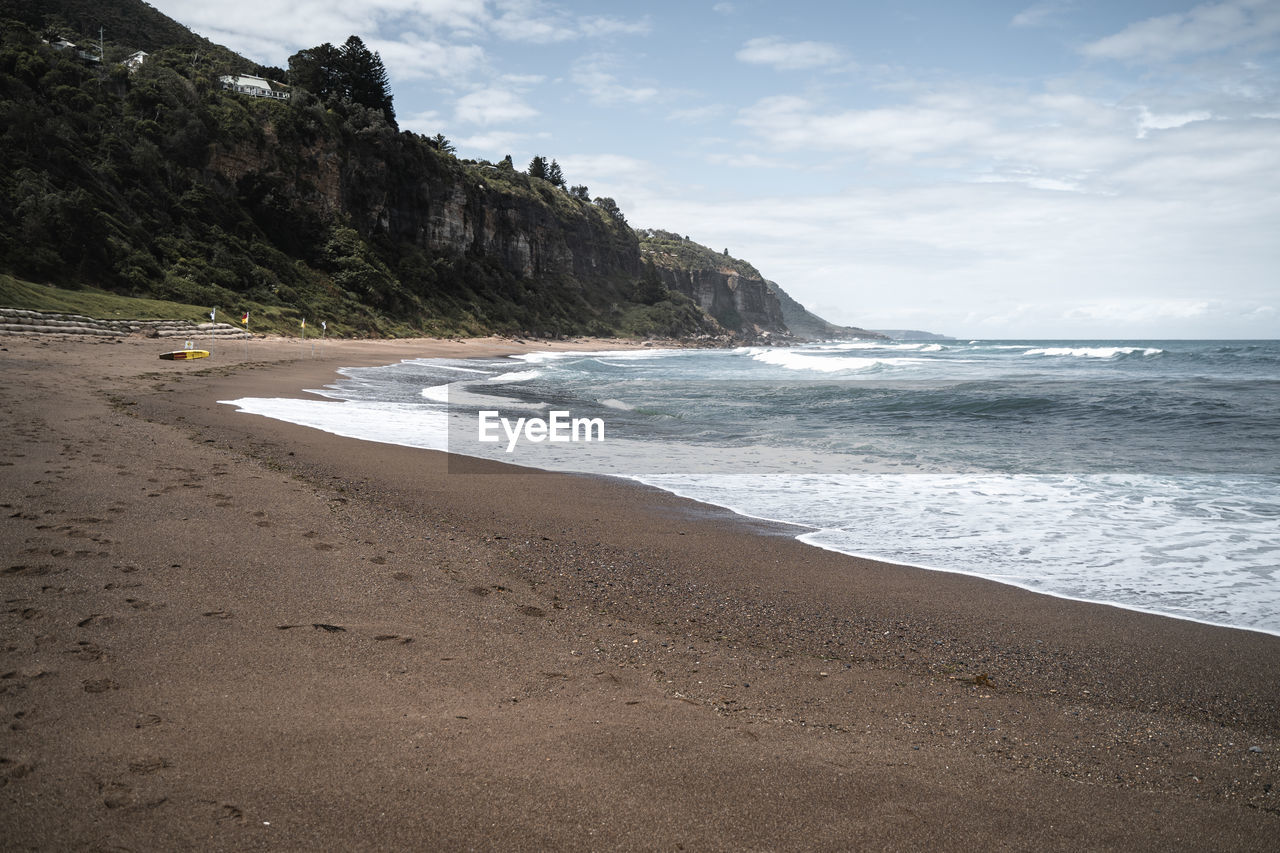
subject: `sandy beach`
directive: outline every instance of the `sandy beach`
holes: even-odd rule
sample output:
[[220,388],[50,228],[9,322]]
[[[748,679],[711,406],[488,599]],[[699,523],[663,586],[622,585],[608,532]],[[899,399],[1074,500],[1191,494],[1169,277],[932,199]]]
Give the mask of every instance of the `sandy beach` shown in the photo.
[[789,532],[623,481],[536,472],[349,439],[238,412],[216,401],[248,396],[298,396],[334,380],[335,369],[426,356],[481,356],[549,347],[534,341],[220,341],[209,360],[160,362],[163,341],[0,337],[3,404],[0,708],[0,844],[4,849],[401,850],[1280,850],[1280,638],[1043,596],[979,579],[854,559],[797,543]]

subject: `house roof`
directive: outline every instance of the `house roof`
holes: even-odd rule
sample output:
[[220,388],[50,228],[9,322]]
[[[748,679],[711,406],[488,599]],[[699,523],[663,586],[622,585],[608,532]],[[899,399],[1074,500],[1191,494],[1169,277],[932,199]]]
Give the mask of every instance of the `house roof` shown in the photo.
[[268,90],[272,89],[272,83],[266,79],[261,77],[250,75],[224,75],[220,79],[229,85],[260,88]]

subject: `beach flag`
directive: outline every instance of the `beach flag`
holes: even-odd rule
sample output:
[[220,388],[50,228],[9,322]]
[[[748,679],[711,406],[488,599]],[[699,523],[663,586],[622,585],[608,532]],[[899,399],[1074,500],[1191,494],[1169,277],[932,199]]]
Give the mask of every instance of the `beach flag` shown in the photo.
[[210,313],[210,317],[211,321],[216,321],[216,308],[212,309]]
[[301,322],[301,328],[305,329],[306,323],[305,317]]
[[244,312],[241,322],[247,327],[249,319],[249,312]]
[[322,320],[321,323],[322,327],[322,331],[327,329],[327,321]]

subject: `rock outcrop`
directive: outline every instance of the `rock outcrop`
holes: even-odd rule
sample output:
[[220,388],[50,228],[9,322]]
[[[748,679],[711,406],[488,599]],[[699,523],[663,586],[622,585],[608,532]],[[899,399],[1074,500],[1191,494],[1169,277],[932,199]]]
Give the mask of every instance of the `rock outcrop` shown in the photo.
[[788,330],[777,298],[763,279],[745,276],[730,268],[714,269],[688,269],[672,266],[657,266],[657,271],[665,286],[690,297],[705,311],[727,329],[750,336],[786,336]]

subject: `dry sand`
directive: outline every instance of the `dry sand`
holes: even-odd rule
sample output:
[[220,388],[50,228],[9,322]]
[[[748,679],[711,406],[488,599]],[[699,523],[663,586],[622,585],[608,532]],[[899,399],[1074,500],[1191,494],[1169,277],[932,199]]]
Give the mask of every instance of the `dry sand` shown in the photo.
[[523,348],[508,341],[328,343],[323,347],[273,340],[218,344],[211,360],[159,362],[163,342],[0,338],[3,409],[0,707],[0,839],[6,849],[660,850],[1039,849],[1280,850],[1280,638],[1045,597],[981,580],[858,560],[808,547],[773,529],[649,489],[599,478],[543,474],[344,438],[244,414],[214,401],[244,396],[291,396],[333,380],[334,368],[423,355],[494,354]]

